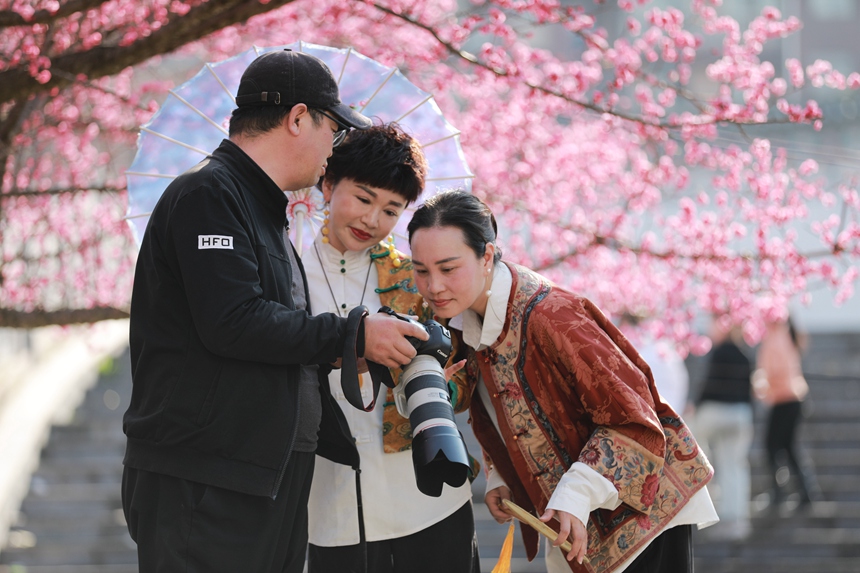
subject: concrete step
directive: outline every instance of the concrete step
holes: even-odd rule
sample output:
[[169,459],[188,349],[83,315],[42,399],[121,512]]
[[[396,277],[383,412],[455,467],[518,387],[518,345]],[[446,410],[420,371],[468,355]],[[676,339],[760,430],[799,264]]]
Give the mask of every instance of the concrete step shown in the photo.
[[[855,468],[860,467],[860,448],[856,447],[842,446],[835,446],[827,448],[821,448],[813,449],[807,448],[805,443],[801,441],[799,449],[814,462],[815,466],[824,469],[829,468],[839,468],[846,467]],[[764,446],[756,442],[751,449],[750,454],[750,459],[753,464],[764,467],[766,463],[766,452]]]
[[[857,446],[858,437],[860,437],[860,423],[856,417],[851,421],[841,421],[823,422],[814,424],[806,422],[801,427],[801,442],[818,447],[828,448],[832,447],[839,448],[848,448]],[[860,405],[858,405],[858,412],[860,412]]]
[[59,435],[56,442],[50,441],[43,451],[43,458],[44,462],[49,463],[59,461],[65,462],[68,458],[76,458],[83,454],[92,454],[96,453],[104,455],[119,456],[120,462],[125,452],[126,445],[124,440],[106,439],[93,443],[89,442],[84,439],[74,438],[69,439]]
[[694,553],[695,569],[696,573],[813,573],[817,572],[836,573],[857,573],[860,569],[856,558],[848,557],[844,558],[834,557],[827,558],[825,567],[820,557],[812,556],[807,558],[799,557],[776,559],[769,557],[761,560],[755,557],[728,555],[702,557],[698,550]]
[[28,523],[24,526],[12,530],[20,533],[38,544],[50,543],[59,545],[78,544],[96,539],[104,539],[121,540],[126,544],[131,543],[124,520],[120,522],[88,521],[54,520],[41,523]]
[[[828,424],[836,422],[852,422],[856,421],[856,415],[858,406],[860,406],[860,400],[851,400],[836,398],[824,400],[818,399],[809,402],[807,409],[809,413],[802,421],[806,424]],[[764,417],[761,421],[761,428],[764,429]]]
[[[121,506],[112,509],[106,508],[96,513],[76,515],[69,513],[61,513],[46,515],[21,515],[12,531],[22,531],[50,540],[56,539],[63,535],[77,537],[88,532],[97,534],[89,542],[96,541],[102,532],[117,532],[127,529]],[[3,553],[0,553],[0,562],[3,562]]]
[[[114,553],[121,551],[130,550],[136,553],[136,546],[125,531],[118,526],[97,529],[87,528],[81,528],[81,531],[56,529],[49,532],[44,531],[14,530],[24,534],[29,534],[30,543],[34,543],[35,553],[45,552],[45,547],[50,547],[52,551],[73,553],[79,551],[95,538],[99,539],[99,550],[108,550]],[[23,553],[24,548],[6,550],[8,551],[3,553],[5,558],[13,560],[16,551]]]
[[134,563],[118,564],[109,564],[99,565],[95,564],[77,565],[61,564],[63,565],[6,565],[0,564],[0,573],[138,573],[139,569],[136,560]]
[[[817,479],[821,488],[825,493],[825,500],[831,497],[844,501],[860,501],[860,478],[856,475],[841,475],[817,474]],[[760,474],[758,475],[752,475],[752,482],[751,482],[753,494],[757,492],[765,492],[769,490],[771,483],[769,475]]]
[[87,503],[102,500],[116,500],[121,498],[120,481],[112,482],[78,483],[68,483],[46,484],[39,488],[27,499],[35,504],[72,503]]
[[136,548],[127,546],[118,542],[114,543],[109,540],[99,540],[97,544],[49,545],[22,549],[13,548],[4,550],[2,562],[9,565],[19,564],[25,567],[22,571],[30,573],[30,566],[75,566],[98,565],[137,565],[137,555]]
[[54,520],[76,518],[81,520],[88,519],[100,518],[107,513],[108,514],[121,507],[120,498],[111,498],[95,500],[90,499],[80,500],[51,501],[28,499],[23,503],[20,511],[28,522],[41,519],[47,519]]
[[52,464],[41,466],[31,481],[31,487],[40,487],[44,485],[59,484],[94,483],[120,483],[122,474],[121,458],[119,461],[115,456],[108,457],[99,455],[75,459],[64,465]]
[[50,441],[84,440],[90,443],[101,443],[117,441],[125,442],[125,438],[120,425],[117,424],[117,416],[111,418],[102,420],[90,419],[87,423],[64,426],[56,426],[51,430]]

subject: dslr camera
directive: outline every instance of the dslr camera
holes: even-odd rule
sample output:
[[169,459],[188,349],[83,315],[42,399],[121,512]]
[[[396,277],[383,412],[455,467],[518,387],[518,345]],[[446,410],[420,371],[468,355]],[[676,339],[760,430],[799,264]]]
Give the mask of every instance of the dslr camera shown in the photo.
[[418,353],[410,363],[403,367],[399,385],[394,386],[390,376],[383,376],[382,382],[393,388],[397,408],[401,415],[409,419],[413,434],[412,449],[413,466],[418,489],[426,495],[436,497],[441,495],[443,482],[455,488],[461,486],[469,476],[470,469],[469,456],[463,438],[456,425],[444,368],[452,351],[451,337],[447,328],[432,319],[422,323],[414,319],[400,316],[388,307],[382,307],[379,311],[420,326],[428,333],[429,339],[425,341],[412,337],[406,337]]

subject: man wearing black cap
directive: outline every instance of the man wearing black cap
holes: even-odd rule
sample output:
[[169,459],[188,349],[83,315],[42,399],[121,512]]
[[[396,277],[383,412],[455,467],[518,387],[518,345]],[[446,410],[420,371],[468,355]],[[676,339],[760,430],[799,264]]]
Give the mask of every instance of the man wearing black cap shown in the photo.
[[318,430],[335,406],[327,387],[319,387],[316,365],[336,362],[342,355],[347,340],[359,339],[366,358],[390,367],[408,363],[416,352],[405,336],[428,338],[423,328],[380,314],[367,315],[359,325],[333,314],[310,315],[304,272],[286,232],[287,192],[311,186],[325,173],[326,161],[349,128],[369,128],[371,121],[340,101],[336,82],[324,63],[310,55],[285,50],[270,52],[254,60],[241,79],[228,137],[208,158],[172,182],[156,205],[141,244],[131,303],[130,344],[134,393],[122,424],[128,439],[123,480],[123,505],[131,536],[137,543],[141,571],[236,572],[301,572],[307,540],[307,503]]

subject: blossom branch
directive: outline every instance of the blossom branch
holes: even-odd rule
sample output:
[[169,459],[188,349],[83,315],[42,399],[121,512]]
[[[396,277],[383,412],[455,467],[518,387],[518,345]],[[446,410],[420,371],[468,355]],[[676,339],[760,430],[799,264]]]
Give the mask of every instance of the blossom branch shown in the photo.
[[[534,268],[539,271],[545,271],[563,263],[570,258],[583,255],[591,249],[598,247],[605,247],[618,252],[625,252],[640,256],[647,256],[662,260],[681,260],[718,262],[722,263],[738,260],[742,260],[760,263],[765,261],[776,262],[784,262],[781,255],[764,253],[740,252],[726,255],[709,252],[705,250],[698,252],[669,249],[660,251],[644,248],[624,241],[616,237],[580,228],[554,224],[557,229],[570,231],[581,235],[590,236],[588,242],[583,246],[571,249],[564,253],[540,262]],[[835,242],[830,248],[796,254],[799,258],[810,260],[838,255],[845,251],[845,246]]]
[[185,15],[171,21],[149,35],[122,46],[99,46],[83,52],[70,53],[51,58],[52,70],[62,70],[64,74],[52,73],[50,78],[43,84],[33,77],[26,65],[20,65],[0,73],[0,102],[18,101],[40,92],[44,92],[56,87],[63,88],[71,84],[71,77],[83,74],[92,79],[117,73],[128,67],[142,62],[156,55],[167,53],[229,25],[245,21],[253,16],[270,11],[291,3],[296,0],[275,0],[265,3],[242,0],[211,0],[193,8]]
[[[600,114],[607,114],[623,120],[637,123],[650,127],[665,129],[679,129],[691,126],[700,126],[726,124],[739,125],[768,125],[788,123],[792,123],[790,119],[769,119],[765,121],[761,121],[748,118],[723,118],[708,114],[698,116],[681,121],[655,121],[643,116],[625,113],[611,107],[597,105],[565,94],[547,87],[519,78],[503,69],[489,65],[470,52],[457,48],[454,44],[442,38],[436,29],[413,18],[406,14],[401,13],[374,2],[374,7],[383,12],[400,19],[431,34],[438,43],[445,48],[448,53],[472,65],[488,71],[501,78],[517,79],[528,88],[549,96],[561,99],[589,111]],[[581,36],[587,39],[591,36]]]
[[108,2],[110,0],[70,0],[61,5],[55,10],[49,10],[45,9],[34,11],[31,16],[26,16],[15,10],[8,10],[0,11],[0,28],[4,28],[20,26],[28,26],[36,24],[46,24],[72,15],[76,13],[94,9]]
[[[467,51],[459,49],[450,42],[443,39],[435,29],[414,19],[407,15],[395,11],[378,3],[374,3],[375,7],[381,11],[398,18],[431,34],[437,42],[441,45],[451,54],[469,63],[492,73],[502,78],[512,78],[511,74],[504,70],[484,63],[475,55]],[[529,88],[551,96],[556,97],[583,108],[601,114],[607,113],[625,120],[654,125],[637,116],[630,115],[574,98],[542,86],[523,80],[523,84]]]
[[106,88],[87,78],[82,81],[75,76],[61,70],[55,70],[54,73],[61,76],[70,81],[70,83],[76,83],[91,89],[116,98],[124,103],[137,108],[143,111],[150,111],[149,107],[142,105],[128,97],[120,94],[113,90]]

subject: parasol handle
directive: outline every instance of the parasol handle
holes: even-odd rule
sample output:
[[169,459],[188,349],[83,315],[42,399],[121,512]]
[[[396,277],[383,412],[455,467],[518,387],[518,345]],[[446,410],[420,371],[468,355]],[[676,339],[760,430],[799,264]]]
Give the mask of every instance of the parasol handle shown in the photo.
[[296,248],[298,253],[303,253],[303,230],[306,217],[308,213],[308,207],[304,203],[300,203],[295,206],[293,213],[295,224],[296,233],[295,238]]

